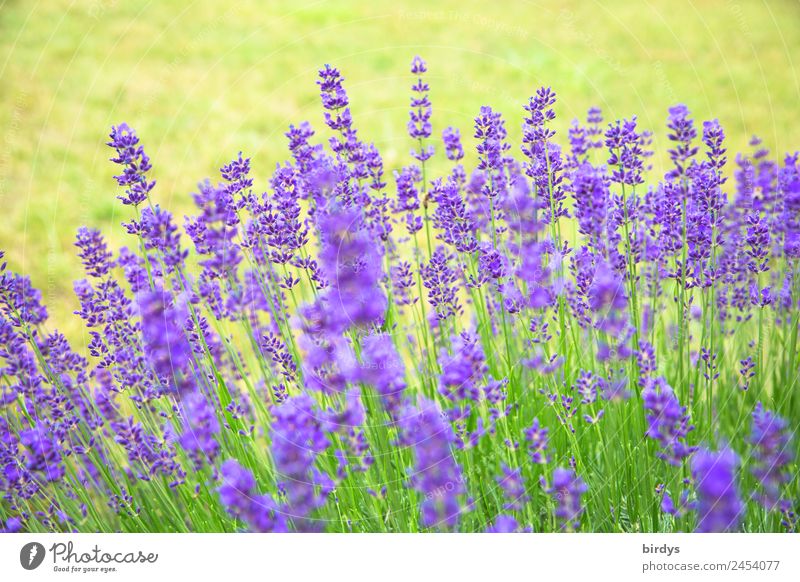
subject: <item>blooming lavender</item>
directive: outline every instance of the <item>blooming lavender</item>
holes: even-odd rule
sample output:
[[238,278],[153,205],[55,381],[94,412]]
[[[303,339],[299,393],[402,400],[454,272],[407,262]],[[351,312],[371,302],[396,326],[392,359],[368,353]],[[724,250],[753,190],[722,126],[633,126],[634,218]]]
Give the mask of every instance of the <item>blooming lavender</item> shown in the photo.
[[454,436],[449,426],[445,423],[439,410],[435,403],[422,399],[417,408],[411,408],[405,411],[401,423],[402,443],[413,448],[414,454],[414,466],[410,476],[411,484],[424,498],[421,504],[421,526],[428,528],[454,528],[458,524],[463,509],[461,499],[466,490],[462,470],[454,459],[451,447],[454,441]]
[[659,442],[662,448],[658,455],[662,459],[673,465],[678,465],[697,449],[686,444],[686,439],[690,431],[694,429],[685,407],[681,406],[673,390],[662,378],[658,378],[655,382],[644,391],[642,395],[647,416],[648,426],[645,435]]
[[375,334],[365,338],[362,347],[362,377],[363,381],[373,386],[380,396],[383,405],[392,416],[396,415],[404,404],[406,385],[404,365],[390,337],[386,334]]
[[552,484],[547,488],[547,492],[553,497],[556,503],[555,516],[559,522],[562,530],[575,531],[580,528],[580,518],[584,510],[581,502],[582,496],[589,490],[582,479],[575,474],[574,470],[559,467],[553,471]]
[[436,318],[441,321],[454,316],[462,311],[454,284],[456,280],[456,274],[451,265],[452,257],[443,246],[439,246],[434,251],[428,263],[422,267],[421,271],[423,284],[428,291],[428,301],[433,308]]
[[427,72],[427,65],[421,57],[415,56],[412,62],[411,73],[418,76],[412,88],[410,118],[408,124],[408,135],[419,142],[419,149],[412,151],[412,155],[423,164],[435,154],[433,146],[423,146],[423,140],[429,138],[432,132],[432,126],[430,121],[432,108],[430,100],[428,96],[429,86],[423,79],[423,75]]
[[738,460],[734,452],[727,448],[717,452],[701,448],[692,458],[691,467],[697,494],[697,531],[703,533],[735,531],[742,517],[743,505],[738,493],[735,476]]
[[316,457],[327,449],[329,442],[318,419],[319,414],[315,413],[313,401],[306,395],[290,398],[278,406],[273,411],[274,418],[270,432],[271,450],[277,475],[285,500],[285,515],[290,518],[295,528],[302,531],[315,529],[319,526],[311,519],[310,514],[324,503],[332,485],[330,479],[315,467]]
[[138,206],[146,201],[155,185],[155,181],[148,180],[147,174],[152,168],[149,157],[144,150],[135,131],[127,125],[128,124],[123,123],[113,127],[109,137],[111,141],[107,144],[116,151],[116,156],[110,160],[123,168],[122,173],[114,177],[118,185],[125,188],[125,195],[117,197],[126,205]]
[[524,436],[527,443],[530,454],[531,460],[534,464],[545,464],[550,461],[547,455],[548,437],[549,429],[542,426],[538,418],[535,418],[531,426],[525,429]]
[[380,250],[360,221],[357,211],[341,211],[325,215],[320,220],[320,231],[323,242],[320,258],[323,271],[331,286],[327,293],[327,305],[329,322],[333,330],[342,331],[351,326],[365,326],[379,322],[386,310],[386,297],[379,284],[381,265]]
[[445,148],[446,157],[451,161],[458,162],[464,157],[464,153],[459,130],[453,127],[446,127],[442,133],[442,138]]
[[502,469],[502,474],[495,479],[503,492],[506,502],[504,506],[505,510],[522,510],[529,499],[529,497],[526,492],[526,487],[520,469],[513,469],[503,464]]
[[786,420],[768,410],[759,402],[753,411],[750,441],[755,450],[751,470],[757,480],[761,490],[759,497],[767,509],[775,510],[781,501],[781,488],[792,478],[787,471],[787,467],[793,458],[793,451],[791,447],[791,438]]
[[235,460],[229,459],[221,466],[222,484],[219,488],[220,499],[223,504],[233,515],[247,523],[253,531],[265,533],[283,532],[288,531],[286,521],[275,502],[268,495],[259,495],[255,493],[256,484],[252,473],[243,467]]
[[[0,532],[145,531],[363,532],[386,531],[680,531],[695,525],[700,532],[798,530],[798,469],[792,429],[799,421],[795,390],[800,314],[800,153],[775,158],[758,138],[745,153],[730,154],[721,122],[696,119],[684,104],[667,112],[664,177],[649,175],[652,135],[637,118],[605,120],[596,107],[561,136],[554,131],[559,104],[551,87],[537,89],[518,116],[506,118],[488,105],[474,119],[471,145],[443,118],[442,159],[435,162],[431,96],[435,88],[423,58],[415,57],[407,135],[415,144],[410,156],[381,148],[358,133],[340,69],[326,64],[317,76],[324,123],[295,122],[287,128],[288,154],[265,171],[256,158],[239,151],[191,195],[196,209],[180,225],[155,188],[151,163],[133,127],[114,125],[110,139],[127,241],[119,248],[91,224],[79,229],[74,243],[82,273],[74,283],[76,323],[60,332],[45,303],[52,295],[35,270],[26,274],[18,252],[0,261]],[[506,123],[522,123],[521,148],[515,151]]]

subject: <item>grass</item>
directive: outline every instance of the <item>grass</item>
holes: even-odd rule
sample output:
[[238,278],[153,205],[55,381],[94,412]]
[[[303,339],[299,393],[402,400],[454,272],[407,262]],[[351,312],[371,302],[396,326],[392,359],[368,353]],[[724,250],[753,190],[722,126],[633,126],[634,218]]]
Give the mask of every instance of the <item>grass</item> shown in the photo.
[[0,227],[0,242],[13,269],[31,275],[60,325],[74,338],[80,327],[67,315],[77,307],[70,286],[79,266],[71,245],[76,230],[82,223],[102,228],[116,244],[123,240],[117,225],[124,219],[115,198],[105,139],[109,125],[125,120],[137,128],[156,164],[158,200],[180,217],[190,204],[190,194],[198,180],[211,175],[240,149],[253,157],[256,174],[265,177],[284,155],[286,125],[307,119],[318,129],[322,124],[315,82],[316,69],[327,61],[343,69],[362,135],[378,145],[391,168],[404,159],[411,145],[404,131],[408,101],[406,65],[417,52],[429,61],[435,132],[441,131],[443,118],[467,132],[480,105],[489,103],[507,116],[513,141],[518,142],[522,103],[542,84],[552,85],[559,95],[557,128],[561,130],[593,104],[601,105],[608,119],[638,114],[644,127],[656,129],[656,175],[662,172],[665,109],[676,102],[685,102],[699,120],[718,116],[727,130],[731,151],[742,151],[750,135],[758,132],[768,146],[782,153],[800,144],[795,115],[800,83],[791,52],[800,45],[797,2],[650,1],[645,4],[625,2],[520,2],[490,11],[484,2],[373,2],[241,1],[228,8],[212,2],[123,2],[114,0],[27,2],[0,0],[0,200],[5,216]]

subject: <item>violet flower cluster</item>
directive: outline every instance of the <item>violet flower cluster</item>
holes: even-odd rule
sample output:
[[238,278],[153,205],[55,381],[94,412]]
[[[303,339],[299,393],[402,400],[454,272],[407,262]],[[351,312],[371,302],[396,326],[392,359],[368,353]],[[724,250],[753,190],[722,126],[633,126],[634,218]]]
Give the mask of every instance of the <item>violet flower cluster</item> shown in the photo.
[[[436,110],[436,66],[414,57],[406,138],[411,157],[383,154],[357,121],[341,70],[326,64],[319,72],[320,120],[287,127],[288,156],[268,170],[236,151],[214,179],[202,180],[192,196],[194,207],[181,221],[163,206],[143,137],[125,123],[112,127],[108,144],[123,209],[125,244],[116,249],[90,225],[79,229],[74,243],[84,274],[74,282],[75,316],[85,333],[58,333],[33,279],[1,263],[0,292],[0,532],[122,531],[388,532],[449,531],[797,531],[800,491],[794,429],[800,420],[796,383],[800,318],[800,153],[774,159],[756,137],[751,152],[731,156],[720,121],[696,122],[685,104],[668,109],[664,131],[669,146],[654,158],[653,135],[636,117],[607,121],[595,106],[560,138],[557,93],[543,86],[511,112],[483,105],[468,123],[448,125]],[[653,175],[657,159],[667,164],[663,177]]]

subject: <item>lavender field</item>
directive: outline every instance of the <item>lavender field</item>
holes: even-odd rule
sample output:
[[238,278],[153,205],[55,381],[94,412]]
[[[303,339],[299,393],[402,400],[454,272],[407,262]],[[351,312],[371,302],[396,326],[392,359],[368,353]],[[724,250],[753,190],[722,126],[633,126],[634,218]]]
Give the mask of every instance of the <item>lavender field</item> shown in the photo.
[[[0,525],[4,531],[157,532],[797,532],[798,475],[800,272],[800,157],[774,154],[754,137],[747,152],[729,152],[721,123],[696,118],[679,103],[664,112],[664,126],[647,128],[635,118],[610,119],[597,107],[557,134],[557,88],[541,87],[510,117],[484,105],[469,125],[451,125],[430,97],[432,73],[418,56],[411,63],[407,133],[413,150],[393,168],[360,127],[342,72],[326,64],[317,77],[325,125],[296,121],[285,130],[286,158],[272,167],[254,167],[245,151],[196,187],[194,211],[184,218],[171,213],[152,174],[159,161],[148,156],[148,137],[122,122],[111,128],[108,147],[128,244],[115,249],[91,223],[79,229],[74,242],[84,273],[75,275],[76,314],[91,339],[85,357],[50,321],[39,290],[4,264],[0,283],[0,406]],[[660,175],[651,168],[654,134],[666,137],[669,171]],[[511,140],[506,127],[522,125],[521,141]]]

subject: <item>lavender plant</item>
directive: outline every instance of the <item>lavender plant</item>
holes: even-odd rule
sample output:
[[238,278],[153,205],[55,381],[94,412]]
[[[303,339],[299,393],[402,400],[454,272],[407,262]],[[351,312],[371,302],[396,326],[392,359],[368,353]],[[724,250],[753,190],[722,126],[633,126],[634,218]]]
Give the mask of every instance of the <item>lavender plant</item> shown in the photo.
[[[729,167],[723,128],[713,119],[698,126],[683,104],[670,109],[666,125],[672,167],[660,180],[649,168],[651,136],[634,118],[604,124],[599,108],[573,123],[563,146],[552,126],[559,105],[551,88],[541,88],[510,117],[483,106],[470,129],[438,124],[424,60],[414,57],[408,127],[410,160],[387,169],[378,148],[359,133],[341,72],[328,64],[318,73],[325,128],[320,137],[308,122],[288,127],[288,160],[279,163],[260,189],[250,159],[240,153],[194,193],[196,212],[181,225],[158,203],[160,194],[144,144],[127,123],[112,127],[110,141],[130,243],[116,250],[92,227],[80,228],[75,242],[85,275],[73,285],[89,343],[80,351],[52,327],[40,291],[2,264],[0,275],[0,530],[7,532],[105,532],[204,531],[307,532],[780,531],[796,529],[799,493],[796,432],[800,418],[798,328],[800,324],[800,153],[773,160],[757,141]],[[522,124],[521,156],[514,156],[506,124]]]

